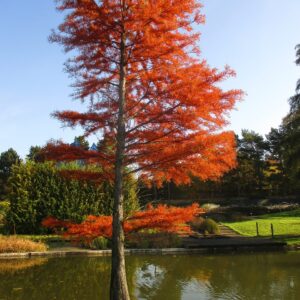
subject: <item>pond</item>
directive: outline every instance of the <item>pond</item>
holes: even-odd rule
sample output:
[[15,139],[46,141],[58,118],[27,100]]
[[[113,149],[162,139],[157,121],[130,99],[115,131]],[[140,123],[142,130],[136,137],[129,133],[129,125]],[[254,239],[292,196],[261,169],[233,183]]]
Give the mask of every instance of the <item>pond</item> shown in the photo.
[[[273,253],[193,255],[152,256],[144,255],[128,256],[126,259],[127,263],[128,279],[132,299],[174,300],[225,299],[232,300],[236,299],[281,300],[285,299],[292,300],[300,299],[300,252],[291,252],[289,253]],[[0,300],[50,300],[54,299],[63,300],[103,300],[108,299],[110,257],[70,257],[68,258],[43,258],[16,260],[0,260]]]

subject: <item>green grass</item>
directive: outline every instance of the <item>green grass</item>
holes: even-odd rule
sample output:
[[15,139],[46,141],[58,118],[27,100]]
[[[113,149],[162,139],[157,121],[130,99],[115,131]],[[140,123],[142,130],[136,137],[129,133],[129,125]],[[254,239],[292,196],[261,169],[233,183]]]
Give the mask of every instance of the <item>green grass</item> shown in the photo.
[[260,216],[252,220],[239,222],[227,222],[223,224],[231,228],[242,235],[249,236],[256,236],[256,222],[258,223],[260,236],[271,236],[271,224],[273,224],[275,237],[277,235],[300,235],[300,209],[296,210],[283,212],[265,215]]
[[300,245],[300,238],[286,238],[282,239],[286,242],[287,242],[287,244],[292,246],[299,245]]

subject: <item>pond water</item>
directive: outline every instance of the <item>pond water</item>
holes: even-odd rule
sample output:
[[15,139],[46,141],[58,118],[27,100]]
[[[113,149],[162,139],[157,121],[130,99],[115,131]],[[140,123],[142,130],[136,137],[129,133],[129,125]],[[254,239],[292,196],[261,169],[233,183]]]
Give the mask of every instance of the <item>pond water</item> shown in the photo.
[[[244,299],[293,300],[300,299],[300,252],[292,252],[288,253],[274,253],[195,255],[151,256],[139,255],[126,257],[128,278],[132,299],[170,300],[229,299],[227,300]],[[103,300],[108,299],[110,257],[71,257],[69,258],[45,258],[14,260],[0,260],[0,300]]]

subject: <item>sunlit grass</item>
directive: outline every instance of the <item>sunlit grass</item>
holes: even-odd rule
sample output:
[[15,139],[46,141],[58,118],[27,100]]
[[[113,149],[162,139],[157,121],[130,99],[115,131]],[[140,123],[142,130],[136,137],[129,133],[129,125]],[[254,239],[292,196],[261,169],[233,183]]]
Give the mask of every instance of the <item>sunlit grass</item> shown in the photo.
[[21,238],[14,236],[0,236],[0,253],[10,253],[31,252],[42,252],[47,250],[47,246],[44,243],[40,242],[35,242],[28,239]]
[[285,238],[283,239],[286,243],[287,242],[288,245],[300,245],[300,237],[298,238]]
[[273,224],[274,232],[275,235],[300,235],[300,209],[292,211],[263,215],[252,220],[245,221],[239,222],[227,222],[223,224],[231,228],[242,235],[249,236],[257,236],[256,227],[256,223],[258,223],[259,231],[260,236],[271,236],[271,224]]

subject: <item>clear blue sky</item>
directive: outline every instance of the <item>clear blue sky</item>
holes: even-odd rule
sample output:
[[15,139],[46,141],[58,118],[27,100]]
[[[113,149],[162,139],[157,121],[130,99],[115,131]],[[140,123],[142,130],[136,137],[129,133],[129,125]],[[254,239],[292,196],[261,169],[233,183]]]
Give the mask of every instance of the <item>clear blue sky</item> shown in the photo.
[[[251,129],[263,134],[267,134],[271,127],[277,127],[288,110],[287,99],[293,94],[296,82],[300,75],[300,70],[295,65],[295,45],[300,42],[300,20],[299,16],[300,0],[204,0],[206,19],[206,25],[201,26],[202,36],[200,43],[203,55],[211,66],[221,67],[227,64],[237,71],[237,77],[223,85],[227,88],[242,88],[247,94],[244,101],[238,104],[237,109],[231,116],[231,128],[238,133],[244,128]],[[76,132],[69,129],[61,129],[61,125],[55,120],[50,118],[50,114],[53,110],[82,108],[80,104],[72,100],[69,96],[72,91],[69,86],[71,81],[63,71],[63,63],[66,57],[58,45],[49,44],[47,38],[51,30],[59,24],[62,16],[54,10],[54,0],[17,0],[15,1],[2,1],[0,13],[0,121],[1,125],[0,136],[0,153],[12,146],[23,158],[31,145],[42,145],[51,138],[62,138],[68,142],[72,141]]]

